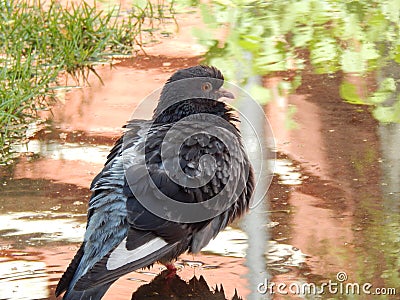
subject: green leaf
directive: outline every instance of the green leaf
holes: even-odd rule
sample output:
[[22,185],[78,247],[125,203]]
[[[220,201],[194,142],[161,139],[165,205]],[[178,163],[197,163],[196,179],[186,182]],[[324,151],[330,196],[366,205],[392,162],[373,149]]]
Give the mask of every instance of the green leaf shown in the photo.
[[376,49],[375,46],[375,45],[376,44],[367,42],[363,44],[361,48],[361,55],[363,59],[368,60],[372,60],[377,59],[381,56],[380,55]]
[[365,104],[365,103],[358,94],[357,88],[354,84],[345,81],[344,83],[343,81],[340,87],[340,94],[341,98],[345,100],[350,103],[355,104]]
[[342,39],[360,39],[360,36],[362,32],[362,28],[361,28],[359,20],[356,14],[349,14],[344,16],[344,26],[342,34]]
[[367,24],[366,29],[365,27],[366,36],[366,40],[373,42],[380,41],[384,38],[382,34],[386,29],[388,25],[388,21],[387,20],[382,13],[378,11],[371,16],[371,17],[366,20]]
[[252,87],[250,91],[250,94],[256,101],[262,105],[266,104],[272,99],[272,95],[271,90],[262,86],[256,85]]
[[292,87],[292,91],[294,91],[300,86],[302,82],[302,78],[301,75],[296,75],[291,83]]
[[379,121],[385,123],[389,123],[394,121],[395,120],[393,108],[392,107],[378,106],[373,110],[372,115]]
[[286,63],[285,61],[275,62],[277,63],[271,63],[267,64],[262,62],[263,61],[256,60],[254,64],[254,67],[258,75],[259,74],[267,74],[271,72],[284,71],[286,71],[287,70]]
[[396,91],[396,82],[394,78],[386,78],[380,83],[378,91],[383,91],[392,93]]
[[293,29],[292,33],[293,33],[292,41],[293,41],[294,46],[298,48],[307,46],[310,41],[312,40],[313,36],[313,28],[310,26],[306,26],[302,25]]
[[397,45],[395,54],[394,59],[399,65],[400,63],[400,45]]
[[378,92],[380,91],[376,92],[371,96],[368,98],[369,102],[376,104],[380,104],[385,102],[389,98],[390,94],[383,92]]
[[316,64],[323,63],[328,62],[326,61],[334,62],[338,51],[335,40],[329,37],[325,37],[313,45],[312,49],[311,50],[311,59],[312,63]]
[[214,15],[211,9],[211,6],[204,4],[200,4],[200,9],[203,20],[204,23],[208,25],[209,28],[217,28],[216,20]]
[[244,50],[247,50],[252,52],[257,51],[260,49],[262,39],[256,36],[248,35],[242,35],[238,43]]
[[400,14],[400,1],[396,0],[387,0],[382,3],[382,10],[387,18],[392,22],[397,23],[399,22]]
[[215,44],[214,41],[215,41],[212,37],[212,33],[211,35],[209,31],[197,27],[193,27],[195,28],[192,28],[192,32],[193,36],[197,38],[199,43],[202,45],[210,47],[214,45]]
[[342,54],[341,59],[342,70],[346,73],[356,73],[361,74],[365,72],[365,68],[361,52],[357,52],[349,50],[345,50]]
[[374,92],[372,96],[368,98],[369,102],[376,104],[380,104],[384,102],[392,97],[396,91],[396,83],[394,78],[385,78],[380,84],[378,90]]
[[280,81],[278,85],[278,89],[279,93],[282,97],[282,95],[287,95],[289,91],[290,91],[292,87],[291,82],[285,81]]

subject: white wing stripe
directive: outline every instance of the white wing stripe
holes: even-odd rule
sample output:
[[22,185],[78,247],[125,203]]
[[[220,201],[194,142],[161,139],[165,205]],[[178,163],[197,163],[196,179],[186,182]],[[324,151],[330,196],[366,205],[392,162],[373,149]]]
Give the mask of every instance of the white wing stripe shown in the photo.
[[106,266],[108,270],[114,270],[125,265],[145,257],[167,245],[168,243],[161,238],[158,237],[137,248],[132,250],[126,250],[126,237],[111,254],[107,262]]

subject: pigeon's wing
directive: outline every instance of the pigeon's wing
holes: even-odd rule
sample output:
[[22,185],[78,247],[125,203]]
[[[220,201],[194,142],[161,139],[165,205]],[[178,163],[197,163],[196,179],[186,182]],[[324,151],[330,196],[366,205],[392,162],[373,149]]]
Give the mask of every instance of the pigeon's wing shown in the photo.
[[62,292],[67,290],[74,276],[76,270],[83,255],[84,244],[82,244],[71,262],[61,278],[57,286],[55,291],[55,295],[58,297]]
[[58,283],[56,290],[56,295],[60,295],[64,291],[70,291],[75,287],[75,283],[111,250],[123,240],[127,233],[126,216],[126,198],[123,194],[124,184],[124,172],[122,152],[128,143],[131,146],[136,143],[140,138],[138,131],[142,128],[147,126],[146,121],[135,120],[127,125],[128,131],[116,142],[109,155],[106,163],[103,169],[94,179],[91,185],[92,195],[89,203],[87,227],[83,243],[74,258]]
[[133,195],[128,195],[127,201],[128,219],[129,228],[124,239],[99,261],[83,276],[79,280],[76,285],[76,290],[91,288],[100,284],[104,284],[113,281],[126,274],[134,270],[150,266],[164,257],[171,259],[176,257],[187,249],[189,243],[188,232],[184,229],[185,225],[171,222],[158,217],[147,211]]
[[[116,172],[115,163],[123,164],[117,168],[122,173],[123,185],[119,180],[117,185],[105,174],[97,179],[94,183],[94,193],[100,197],[104,194],[109,193],[107,197],[108,202],[96,200],[96,195],[91,203],[89,211],[90,219],[88,223],[88,231],[92,223],[100,231],[97,235],[95,232],[88,237],[95,249],[99,247],[100,242],[107,243],[109,247],[102,247],[100,259],[93,264],[82,273],[74,287],[77,290],[87,289],[113,281],[125,274],[137,269],[149,266],[159,259],[172,253],[180,253],[187,249],[188,242],[184,243],[187,233],[182,225],[164,220],[148,212],[136,199],[129,187],[128,181],[135,181],[137,178],[126,179],[125,175],[139,178],[136,186],[147,188],[147,183],[140,180],[143,176],[140,166],[141,154],[144,150],[143,146],[151,132],[146,131],[144,125],[133,134],[136,141],[130,145],[130,138],[125,136],[123,144],[117,145],[121,151],[112,162],[106,165],[105,169]],[[148,168],[154,168],[155,164],[150,164]],[[136,172],[126,172],[127,168]],[[109,249],[105,254],[103,249]],[[166,237],[168,232],[171,238]],[[113,196],[117,190],[118,195]]]
[[106,170],[110,167],[112,162],[117,156],[121,155],[122,151],[127,148],[131,147],[137,142],[139,137],[138,132],[145,127],[149,125],[147,121],[135,119],[131,119],[127,124],[122,127],[126,129],[124,134],[117,139],[112,148],[107,156],[106,162],[104,165],[104,169],[93,179],[90,188],[92,191],[96,184],[102,176],[105,170]]
[[[126,170],[126,180],[123,193],[127,196],[127,206],[129,229],[126,238],[106,257],[97,266],[96,282],[118,277],[132,270],[150,265],[158,260],[165,261],[175,258],[188,249],[192,252],[198,252],[213,238],[232,221],[241,215],[247,210],[254,185],[252,169],[242,147],[238,133],[231,135],[231,140],[225,139],[225,143],[219,138],[207,133],[193,134],[199,128],[187,128],[181,133],[190,138],[181,140],[176,136],[176,142],[164,139],[171,126],[161,126],[149,131],[146,135],[146,140],[136,144],[134,152],[141,152],[143,160],[139,159],[141,153],[129,154],[132,158]],[[161,217],[148,210],[143,204],[147,201],[163,201],[158,192],[176,201],[191,203],[205,202],[218,194],[231,183],[232,178],[237,178],[235,184],[243,188],[233,189],[232,193],[235,198],[231,205],[224,210],[217,213],[214,218],[188,223],[177,222],[168,219],[168,207],[165,207],[165,216]],[[188,187],[173,180],[172,165],[178,154],[179,166],[185,174],[193,178],[202,172],[214,175],[210,181],[198,188]],[[203,155],[213,156],[215,164],[201,163]],[[208,132],[214,132],[216,128],[209,128]],[[176,151],[175,143],[179,145],[179,151]],[[164,147],[165,153],[161,153],[160,147]],[[217,210],[220,208],[210,207]]]

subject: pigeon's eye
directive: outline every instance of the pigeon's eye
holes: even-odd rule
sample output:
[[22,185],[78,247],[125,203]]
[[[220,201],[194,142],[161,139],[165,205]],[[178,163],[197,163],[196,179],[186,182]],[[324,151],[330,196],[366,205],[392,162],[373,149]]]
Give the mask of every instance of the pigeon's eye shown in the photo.
[[210,91],[212,88],[212,84],[210,82],[206,82],[202,84],[202,90],[205,91]]

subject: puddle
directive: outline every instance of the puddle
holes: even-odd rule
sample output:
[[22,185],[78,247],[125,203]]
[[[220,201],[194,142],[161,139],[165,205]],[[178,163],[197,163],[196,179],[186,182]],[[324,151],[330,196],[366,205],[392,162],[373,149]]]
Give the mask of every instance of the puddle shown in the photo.
[[[298,125],[298,130],[287,131],[280,129],[274,131],[280,151],[277,167],[277,175],[270,189],[271,201],[271,219],[278,224],[271,228],[272,238],[281,243],[288,243],[306,255],[299,267],[288,269],[286,274],[275,274],[272,279],[274,282],[295,283],[303,282],[321,284],[330,280],[338,282],[337,276],[341,271],[348,277],[344,283],[370,283],[373,288],[398,288],[400,284],[399,264],[396,256],[400,247],[399,201],[397,179],[400,173],[396,171],[399,165],[399,156],[392,151],[398,144],[399,126],[393,126],[389,129],[372,119],[366,107],[350,105],[342,102],[338,93],[340,78],[309,74],[305,78],[307,84],[302,85],[294,95],[288,97],[287,104],[295,104],[299,111],[293,116]],[[343,299],[349,296],[336,294],[328,295],[333,299]],[[387,299],[396,299],[389,295]]]
[[[223,232],[196,256],[184,255],[176,262],[179,278],[188,282],[194,275],[203,276],[209,287],[223,285],[226,296],[232,298],[236,292],[246,299],[261,299],[266,297],[255,290],[263,277],[251,280],[252,272],[264,272],[268,264],[269,279],[275,283],[321,283],[335,279],[338,272],[345,272],[351,282],[369,282],[375,287],[396,287],[400,286],[398,256],[400,247],[399,193],[396,168],[400,165],[394,140],[399,129],[381,127],[367,115],[366,109],[342,103],[335,93],[322,104],[314,102],[327,87],[335,88],[335,80],[330,78],[323,81],[328,85],[315,85],[311,92],[301,86],[298,93],[289,97],[288,102],[297,104],[298,112],[294,117],[300,129],[286,132],[277,129],[278,158],[275,165],[275,176],[268,196],[270,220],[262,218],[250,235],[256,241],[249,239],[246,222],[237,224]],[[131,96],[118,102],[110,102],[112,92],[105,92],[108,86],[116,88],[115,81],[120,81],[119,75],[107,75],[103,88],[85,88],[72,91],[65,104],[74,103],[73,107],[85,105],[87,111],[98,110],[90,118],[74,114],[74,108],[63,110],[63,106],[56,108],[53,123],[37,134],[22,151],[27,154],[17,164],[2,171],[0,207],[0,267],[0,299],[28,299],[34,293],[37,299],[54,299],[54,290],[58,280],[76,251],[85,229],[86,204],[90,194],[88,187],[93,177],[100,169],[113,142],[120,132],[120,128],[135,106]],[[150,284],[165,267],[157,264],[151,269],[130,273],[119,280],[103,299],[130,299],[140,286]],[[271,236],[264,253],[251,246],[260,238],[252,235],[269,231]],[[126,63],[110,73],[133,77],[139,71]],[[159,86],[161,78],[167,78],[170,72],[162,71],[156,80],[147,87]],[[341,122],[332,113],[332,106],[342,111]],[[381,146],[380,140],[392,141],[391,148]],[[260,256],[261,260],[251,261],[249,253]],[[125,114],[116,116],[110,110],[115,108]],[[311,84],[320,79],[316,76],[309,78]],[[354,124],[346,121],[355,117],[358,121]],[[280,125],[271,118],[273,127]],[[312,121],[303,121],[312,116]],[[102,126],[97,128],[101,119]]]
[[[81,242],[85,231],[85,225],[73,219],[74,215],[68,214],[49,212],[44,211],[39,213],[35,212],[17,212],[4,214],[0,215],[0,228],[3,228],[0,232],[3,239],[15,239],[21,236],[25,236],[24,240],[27,245],[33,245],[38,241],[50,241],[54,242],[59,241]],[[80,217],[86,217],[86,213],[81,215],[75,215]]]
[[[204,277],[208,287],[223,286],[226,297],[231,299],[236,293],[245,299],[265,299],[266,295],[257,292],[257,285],[262,282],[268,266],[268,279],[276,284],[305,283],[321,284],[330,280],[337,281],[338,272],[346,273],[348,282],[369,283],[375,288],[397,288],[400,294],[399,252],[400,246],[400,183],[400,130],[399,126],[380,125],[369,115],[368,108],[344,103],[340,98],[339,91],[340,77],[309,74],[303,75],[303,84],[277,107],[276,103],[269,104],[266,110],[276,138],[278,151],[274,178],[268,194],[269,207],[261,203],[261,211],[254,210],[252,216],[222,232],[198,256],[184,255],[176,262],[179,277],[187,282],[195,275]],[[54,299],[54,290],[58,280],[76,251],[85,229],[86,204],[90,196],[89,186],[92,179],[99,171],[111,146],[121,132],[121,127],[141,100],[150,92],[160,87],[175,69],[197,63],[198,57],[158,56],[156,45],[148,51],[152,56],[123,61],[112,70],[105,67],[98,71],[104,82],[104,87],[92,77],[91,87],[71,90],[54,108],[52,121],[32,138],[27,146],[20,149],[25,155],[14,165],[1,170],[0,203],[0,299],[39,299]],[[157,264],[150,269],[130,273],[116,282],[103,299],[130,299],[139,287],[148,286],[165,267]],[[296,105],[298,111],[292,116],[299,126],[297,130],[286,130],[283,124],[289,105]],[[330,299],[346,299],[345,295],[329,294]],[[188,49],[184,49],[177,54],[188,55]],[[166,49],[172,53],[173,40]],[[302,298],[316,299],[311,294]],[[276,294],[273,299],[284,299]]]
[[43,262],[36,262],[20,260],[13,261],[1,261],[0,276],[0,299],[20,299],[31,300],[33,294],[36,299],[47,299],[49,296],[48,283],[46,271],[46,264]]
[[[399,163],[395,142],[391,148],[381,146],[380,140],[392,141],[393,136],[397,137],[398,129],[379,127],[362,107],[355,107],[344,103],[334,94],[320,105],[314,101],[327,86],[316,85],[311,91],[300,88],[299,93],[289,97],[288,102],[297,104],[298,112],[294,117],[300,128],[292,131],[277,130],[278,158],[275,165],[275,176],[268,195],[270,220],[262,217],[250,235],[255,241],[249,239],[246,222],[237,224],[223,232],[196,256],[184,255],[176,262],[179,278],[188,282],[194,275],[203,276],[209,287],[223,285],[226,296],[232,298],[236,292],[246,299],[262,299],[266,297],[255,290],[262,281],[262,277],[251,280],[252,272],[264,272],[268,264],[269,279],[275,283],[320,283],[335,279],[338,272],[346,272],[350,282],[369,282],[376,287],[399,287],[398,258],[400,248],[399,191],[395,171]],[[37,134],[22,151],[26,154],[17,164],[2,171],[0,207],[0,267],[0,299],[28,299],[34,293],[38,299],[54,299],[54,290],[58,280],[76,251],[85,229],[86,204],[90,194],[88,187],[93,177],[100,169],[113,142],[120,132],[120,127],[131,112],[127,107],[136,107],[131,97],[105,106],[97,101],[110,101],[112,92],[103,91],[120,79],[119,75],[107,75],[102,89],[85,88],[73,91],[66,99],[76,106],[87,105],[88,110],[99,110],[90,118],[75,114],[73,109],[56,108],[53,123]],[[165,267],[157,264],[153,268],[128,274],[113,285],[104,299],[130,299],[140,286],[150,284]],[[256,241],[266,237],[254,237],[254,233],[269,232],[271,236],[265,252],[257,250]],[[133,76],[139,71],[126,63],[111,72]],[[124,116],[107,118],[113,108],[124,110]],[[342,111],[342,122],[332,116],[332,106]],[[251,261],[249,253],[260,256],[261,260]],[[335,87],[335,80],[329,77],[328,86]],[[158,78],[167,77],[169,73],[162,70]],[[160,86],[159,79],[146,88]],[[311,114],[314,122],[303,122]],[[350,118],[360,120],[355,124],[347,122]],[[309,80],[311,84],[318,80],[318,76]],[[272,126],[280,126],[272,119]],[[101,119],[102,126],[96,129]]]
[[108,154],[110,150],[110,146],[96,145],[84,145],[76,143],[61,143],[58,141],[51,141],[30,140],[26,145],[22,145],[14,148],[13,150],[19,153],[27,153],[40,155],[40,157],[46,158],[54,160],[69,160],[74,161],[79,160],[90,163],[95,163],[100,164],[105,161]]
[[274,172],[277,177],[278,175],[279,181],[278,179],[278,184],[289,185],[298,185],[302,183],[301,176],[301,174],[291,161],[287,159],[279,159],[275,161],[275,167]]

